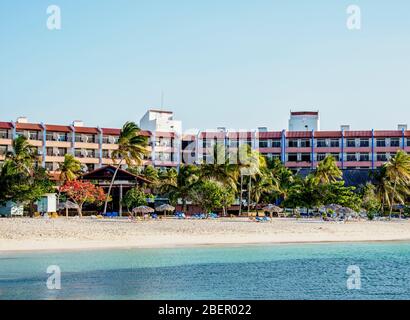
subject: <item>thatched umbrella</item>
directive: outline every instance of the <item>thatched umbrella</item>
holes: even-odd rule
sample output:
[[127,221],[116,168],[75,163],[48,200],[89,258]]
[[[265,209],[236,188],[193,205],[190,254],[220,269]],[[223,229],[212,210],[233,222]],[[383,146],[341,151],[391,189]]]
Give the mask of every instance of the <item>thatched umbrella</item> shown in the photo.
[[342,207],[339,209],[335,211],[339,214],[341,214],[345,216],[349,215],[350,216],[355,215],[356,213],[353,209],[346,207]]
[[270,214],[272,220],[273,217],[273,213],[277,213],[278,214],[284,211],[283,210],[283,209],[275,205],[270,204],[262,208],[263,211],[271,213]]
[[168,204],[164,204],[159,206],[156,208],[156,211],[161,212],[165,212],[165,216],[167,213],[167,212],[171,212],[175,211],[175,207],[172,206]]
[[66,213],[66,217],[68,217],[68,209],[78,209],[79,207],[78,205],[73,202],[67,200],[67,201],[63,203],[59,203],[59,208],[60,210],[65,209]]
[[144,214],[148,214],[153,213],[156,211],[150,207],[146,206],[140,206],[135,208],[132,211],[133,214],[140,214],[138,213]]

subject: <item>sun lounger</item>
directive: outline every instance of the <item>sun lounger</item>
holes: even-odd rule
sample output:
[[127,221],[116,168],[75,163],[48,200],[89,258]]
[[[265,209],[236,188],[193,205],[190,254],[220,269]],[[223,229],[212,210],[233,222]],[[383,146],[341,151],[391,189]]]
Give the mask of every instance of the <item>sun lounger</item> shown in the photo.
[[108,218],[112,218],[119,217],[119,216],[118,212],[107,212],[104,216]]

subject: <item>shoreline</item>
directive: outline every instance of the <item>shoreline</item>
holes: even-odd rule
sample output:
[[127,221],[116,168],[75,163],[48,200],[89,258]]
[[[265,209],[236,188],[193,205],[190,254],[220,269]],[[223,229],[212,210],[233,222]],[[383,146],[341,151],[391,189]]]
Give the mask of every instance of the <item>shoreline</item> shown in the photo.
[[198,244],[149,246],[102,246],[89,246],[91,247],[83,246],[73,246],[69,248],[32,248],[10,249],[0,249],[0,258],[2,255],[19,254],[63,253],[105,251],[140,250],[149,249],[180,249],[184,248],[188,249],[203,248],[226,248],[247,247],[276,246],[299,245],[320,245],[327,244],[331,245],[342,244],[357,244],[398,243],[410,243],[410,239],[402,239],[397,240],[393,239],[394,240],[368,240],[346,241],[325,241],[309,242],[305,241],[295,242],[266,242],[250,243],[252,242],[244,243],[208,243]]
[[224,218],[216,220],[180,220],[146,221],[134,222],[123,220],[63,219],[41,219],[18,218],[12,219],[0,220],[0,254],[47,252],[93,251],[102,250],[161,249],[211,247],[224,247],[277,245],[359,243],[394,242],[410,242],[410,221],[362,221],[342,223],[326,222],[315,220],[276,219],[271,223],[257,223],[243,218],[235,219]]

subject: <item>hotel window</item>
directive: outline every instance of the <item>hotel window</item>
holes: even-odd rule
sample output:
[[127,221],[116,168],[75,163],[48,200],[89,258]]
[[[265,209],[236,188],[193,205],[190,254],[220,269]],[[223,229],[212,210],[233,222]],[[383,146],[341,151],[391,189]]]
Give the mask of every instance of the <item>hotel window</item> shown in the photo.
[[102,158],[107,159],[111,158],[110,157],[110,151],[108,150],[103,149],[102,152]]
[[68,135],[67,133],[51,132],[47,132],[46,135],[46,140],[49,141],[58,141],[63,142],[68,141]]
[[259,143],[259,147],[262,148],[268,148],[268,140],[260,140]]
[[382,162],[386,162],[387,160],[387,154],[382,153],[378,153],[377,156],[377,161]]
[[310,139],[304,139],[302,140],[301,141],[301,148],[309,148],[311,146],[311,142]]
[[302,153],[301,156],[301,161],[304,162],[311,162],[311,154],[309,153]]
[[119,137],[117,136],[108,136],[104,135],[102,139],[102,143],[107,144],[117,144],[118,142]]
[[0,148],[0,155],[6,155],[7,151],[7,146],[1,145]]
[[272,154],[272,160],[278,159],[279,161],[281,159],[281,155],[279,154]]
[[160,138],[156,139],[156,141],[155,145],[157,146],[164,147],[171,147],[172,145],[172,139],[170,138]]
[[238,143],[242,146],[243,145],[249,145],[247,146],[252,147],[252,141],[250,140],[240,140],[240,143]]
[[289,140],[288,143],[288,147],[291,148],[297,148],[298,146],[298,140]]
[[29,131],[27,135],[28,139],[31,140],[39,140],[39,132],[35,131]]
[[326,139],[318,139],[317,142],[317,147],[319,148],[323,147],[327,147],[328,146],[327,143]]
[[386,147],[386,140],[384,139],[377,139],[376,142],[376,146],[379,147]]
[[410,147],[410,139],[408,137],[407,140],[407,146]]
[[292,153],[288,154],[288,161],[291,162],[297,162],[298,160],[298,155],[295,153]]
[[349,162],[353,162],[357,161],[357,158],[355,153],[348,153],[347,156],[347,161]]
[[76,142],[91,143],[95,143],[96,140],[95,135],[89,134],[84,134],[76,133],[75,136],[75,140]]
[[46,162],[45,165],[45,169],[48,171],[54,171],[54,166],[53,162]]
[[281,148],[281,140],[273,140],[272,143],[272,147],[275,148]]
[[234,139],[229,140],[229,144],[228,142],[229,147],[233,148],[237,148],[238,146],[238,140]]
[[360,139],[360,147],[368,147],[370,146],[369,139]]
[[335,160],[335,161],[339,162],[340,160],[340,154],[338,153],[333,153],[331,154],[332,156]]
[[347,139],[347,147],[356,147],[356,140],[354,139]]
[[340,145],[339,139],[331,139],[330,142],[330,146],[333,148],[338,148]]
[[0,130],[0,139],[8,139],[8,130]]
[[95,165],[93,164],[86,164],[87,170],[89,172],[96,170],[95,169]]
[[365,162],[370,161],[370,157],[368,153],[361,153],[359,156],[359,158],[361,162]]
[[390,142],[390,146],[393,147],[400,147],[400,139],[398,138],[391,138]]
[[322,161],[326,158],[326,154],[324,153],[318,153],[317,156],[317,160],[318,162]]

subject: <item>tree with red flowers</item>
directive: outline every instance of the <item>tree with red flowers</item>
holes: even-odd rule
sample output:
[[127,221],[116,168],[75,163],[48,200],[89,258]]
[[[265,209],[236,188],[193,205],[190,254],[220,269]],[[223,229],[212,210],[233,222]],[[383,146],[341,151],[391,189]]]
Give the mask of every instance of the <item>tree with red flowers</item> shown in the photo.
[[67,181],[62,187],[60,191],[66,193],[67,197],[71,199],[77,206],[77,210],[80,217],[82,217],[82,208],[85,203],[102,203],[106,199],[106,195],[102,187],[97,187],[90,182],[73,180],[75,181]]

